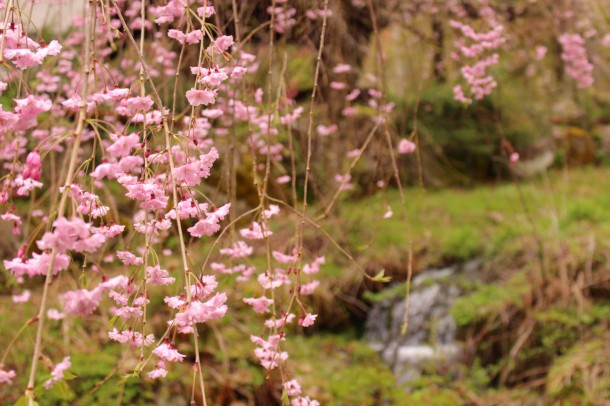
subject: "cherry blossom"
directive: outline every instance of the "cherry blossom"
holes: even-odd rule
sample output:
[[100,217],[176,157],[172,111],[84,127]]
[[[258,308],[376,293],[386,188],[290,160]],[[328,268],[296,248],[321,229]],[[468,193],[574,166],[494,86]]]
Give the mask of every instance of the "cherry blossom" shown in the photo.
[[162,285],[167,285],[172,284],[176,281],[174,277],[169,277],[169,272],[165,270],[161,269],[159,265],[155,265],[154,267],[147,267],[146,270],[147,276],[146,283],[157,286]]
[[402,154],[412,154],[415,152],[416,148],[416,144],[412,142],[407,139],[402,139],[398,145],[398,152]]
[[303,327],[308,327],[313,325],[317,316],[317,315],[312,314],[308,313],[303,317],[299,318],[299,325]]
[[163,360],[171,362],[181,362],[185,359],[185,355],[180,353],[169,343],[163,343],[157,347],[153,351],[153,353]]
[[16,374],[14,370],[10,370],[6,371],[1,365],[0,367],[0,384],[5,383],[10,385],[14,382],[11,381],[16,377]]
[[44,385],[45,389],[49,389],[58,382],[63,379],[65,371],[72,366],[69,355],[59,363],[53,366],[51,372],[52,377],[46,381],[45,381]]
[[193,106],[207,105],[214,104],[216,100],[217,94],[216,90],[201,89],[197,89],[193,88],[185,93],[189,103]]
[[263,296],[259,298],[244,298],[243,301],[248,304],[252,306],[254,311],[258,313],[262,313],[269,312],[269,308],[268,308],[273,302],[273,300],[268,298],[264,296]]
[[165,368],[165,365],[163,361],[159,360],[156,365],[155,369],[154,369],[146,374],[150,377],[150,378],[155,379],[161,378],[166,376],[168,372]]

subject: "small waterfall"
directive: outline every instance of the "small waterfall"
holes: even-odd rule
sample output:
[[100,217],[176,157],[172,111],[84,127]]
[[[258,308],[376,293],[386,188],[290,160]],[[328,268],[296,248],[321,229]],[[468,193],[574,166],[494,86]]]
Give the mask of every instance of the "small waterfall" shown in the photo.
[[405,301],[404,290],[396,289],[396,285],[387,288],[401,293],[374,304],[367,318],[365,338],[375,350],[379,352],[383,360],[392,367],[398,381],[402,384],[419,377],[426,368],[447,366],[461,354],[460,344],[456,339],[457,328],[449,309],[462,292],[458,280],[466,278],[471,279],[475,277],[480,267],[480,261],[473,260],[464,264],[438,269],[426,270],[412,279],[408,316],[409,324],[405,336],[400,333],[404,321]]

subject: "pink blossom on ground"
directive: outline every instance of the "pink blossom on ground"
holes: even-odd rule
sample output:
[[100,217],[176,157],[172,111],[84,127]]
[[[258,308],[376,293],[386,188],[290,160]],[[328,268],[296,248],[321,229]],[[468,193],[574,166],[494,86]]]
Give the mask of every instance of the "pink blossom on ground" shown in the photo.
[[386,212],[384,214],[383,218],[386,219],[391,218],[393,216],[393,212],[391,208],[391,207],[388,206]]

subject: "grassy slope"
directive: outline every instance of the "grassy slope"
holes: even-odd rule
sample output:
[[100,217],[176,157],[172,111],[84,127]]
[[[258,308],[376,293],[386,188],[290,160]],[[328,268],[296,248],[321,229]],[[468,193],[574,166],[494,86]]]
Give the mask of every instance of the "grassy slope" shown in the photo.
[[[571,170],[566,178],[561,172],[554,172],[547,178],[536,179],[519,184],[506,184],[498,186],[484,186],[472,189],[449,189],[428,191],[415,189],[406,190],[407,215],[412,228],[414,249],[420,256],[426,266],[437,265],[447,261],[468,259],[480,254],[491,257],[523,249],[524,240],[530,241],[535,236],[544,241],[558,236],[569,240],[585,238],[593,235],[606,236],[610,234],[610,169],[588,169]],[[393,190],[385,195],[379,194],[364,201],[344,202],[340,215],[353,229],[350,240],[353,246],[382,263],[387,262],[397,255],[404,259],[404,248],[407,244],[407,223],[400,220],[400,200],[397,192]],[[393,208],[394,216],[387,221],[381,218],[388,204]]]
[[[464,190],[407,190],[407,214],[412,232],[416,271],[478,256],[484,258],[484,282],[467,282],[471,293],[456,303],[453,313],[459,325],[471,335],[490,322],[489,339],[501,337],[492,343],[482,342],[482,350],[474,349],[486,356],[485,365],[465,368],[457,381],[454,376],[430,376],[423,378],[412,395],[413,399],[440,404],[452,404],[456,396],[466,401],[478,396],[486,402],[522,402],[533,393],[520,387],[535,387],[546,400],[575,399],[586,403],[602,393],[607,397],[608,381],[599,376],[579,376],[575,371],[608,353],[597,336],[606,336],[610,312],[610,302],[581,286],[584,267],[591,261],[593,279],[607,274],[607,258],[610,252],[610,170],[606,168],[585,168],[568,171],[567,175],[560,171],[524,182]],[[384,267],[397,279],[403,279],[406,273],[408,237],[407,222],[400,220],[400,201],[396,190],[384,195],[380,194],[362,202],[344,203],[340,214],[345,228],[350,226],[349,239],[352,247],[369,258],[374,267]],[[509,359],[494,346],[511,347],[519,337],[520,329],[532,317],[536,325],[516,355]],[[515,375],[511,390],[493,389],[504,372],[509,376]],[[544,373],[530,382],[519,377],[540,366]],[[381,218],[388,205],[393,208],[394,217],[385,221]],[[559,266],[566,263],[568,282],[564,286]],[[594,365],[605,373],[610,364]],[[582,354],[577,350],[581,345],[592,350]],[[564,390],[562,378],[574,383]],[[590,378],[596,383],[591,387],[581,382]],[[561,297],[562,286],[570,287],[565,297]],[[539,301],[537,292],[544,292],[546,299]],[[539,278],[542,267],[546,273],[544,281]],[[378,294],[364,296],[369,298],[384,297]]]

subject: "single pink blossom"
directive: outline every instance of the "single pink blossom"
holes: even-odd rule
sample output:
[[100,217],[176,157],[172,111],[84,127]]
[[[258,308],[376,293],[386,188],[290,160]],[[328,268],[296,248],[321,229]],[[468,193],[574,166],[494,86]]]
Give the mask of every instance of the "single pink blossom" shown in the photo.
[[9,385],[13,384],[12,380],[16,377],[16,374],[14,370],[10,370],[6,371],[0,365],[0,384],[5,383]]
[[175,282],[175,278],[169,276],[169,271],[161,269],[159,265],[155,265],[154,267],[147,267],[146,270],[147,276],[146,283],[157,286],[173,284]]
[[157,379],[166,376],[168,372],[165,368],[165,364],[164,364],[163,360],[159,360],[156,365],[155,369],[147,373],[148,376],[153,379]]
[[416,148],[416,144],[412,142],[407,139],[402,139],[398,145],[398,152],[402,154],[412,154],[415,152]]
[[167,361],[172,362],[177,362],[175,361],[181,362],[185,359],[185,355],[180,353],[174,348],[172,344],[168,343],[163,343],[156,348],[152,352],[160,358]]
[[67,369],[71,367],[70,356],[64,358],[61,362],[53,366],[51,373],[52,377],[44,383],[45,389],[49,389],[56,383],[63,379],[64,373]]
[[391,218],[393,215],[392,207],[388,206],[386,212],[384,214],[383,218],[386,219]]
[[317,317],[317,315],[309,313],[307,313],[304,318],[302,316],[299,320],[298,324],[303,327],[308,327],[313,325]]
[[248,304],[252,306],[253,306],[253,310],[257,313],[262,313],[269,312],[269,306],[273,303],[273,299],[268,299],[267,297],[263,296],[259,298],[244,298],[243,301]]
[[283,386],[289,396],[297,396],[301,394],[301,387],[298,381],[294,379],[287,381],[283,384]]
[[215,103],[217,94],[216,90],[200,89],[193,88],[186,92],[186,96],[189,103],[193,106],[207,105]]

